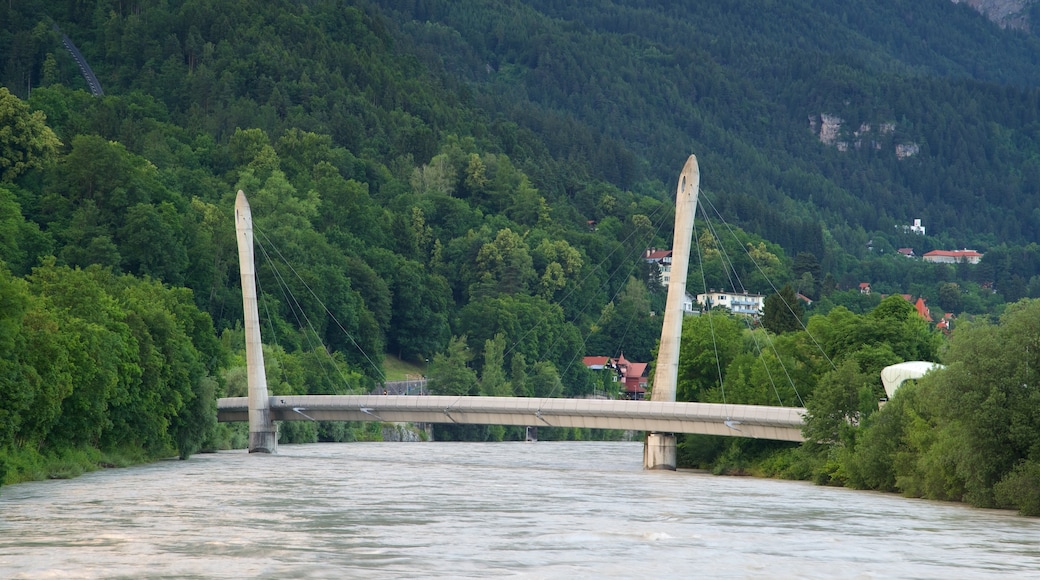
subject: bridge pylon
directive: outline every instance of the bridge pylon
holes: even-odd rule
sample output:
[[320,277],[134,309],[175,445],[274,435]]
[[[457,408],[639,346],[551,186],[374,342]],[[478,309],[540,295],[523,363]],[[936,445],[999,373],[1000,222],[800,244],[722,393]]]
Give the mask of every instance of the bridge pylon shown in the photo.
[[244,325],[246,348],[248,391],[249,453],[274,453],[277,449],[277,437],[276,428],[271,416],[259,323],[253,247],[253,236],[250,206],[243,191],[239,190],[236,198],[235,211],[236,228],[244,309]]
[[[685,297],[694,222],[699,191],[699,166],[695,155],[689,155],[678,180],[670,282],[668,290],[659,350],[651,397],[651,401],[675,402],[679,352],[684,314],[682,304]],[[676,470],[677,462],[677,445],[675,433],[647,433],[644,445],[644,469]]]

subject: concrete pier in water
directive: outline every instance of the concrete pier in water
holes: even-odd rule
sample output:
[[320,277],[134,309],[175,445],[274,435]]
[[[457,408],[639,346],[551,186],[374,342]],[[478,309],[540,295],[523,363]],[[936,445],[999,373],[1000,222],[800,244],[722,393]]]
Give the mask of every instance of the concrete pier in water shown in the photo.
[[[678,180],[670,282],[668,290],[659,350],[651,397],[653,402],[675,402],[679,352],[684,314],[682,304],[685,296],[693,229],[699,190],[699,167],[695,155],[690,155],[681,172]],[[644,468],[675,470],[677,462],[676,437],[674,433],[647,433],[644,445]]]
[[249,440],[248,452],[273,453],[277,451],[277,435],[275,425],[271,416],[259,323],[256,287],[251,214],[250,207],[243,191],[238,190],[235,207],[235,216],[244,308],[244,323],[247,365]]

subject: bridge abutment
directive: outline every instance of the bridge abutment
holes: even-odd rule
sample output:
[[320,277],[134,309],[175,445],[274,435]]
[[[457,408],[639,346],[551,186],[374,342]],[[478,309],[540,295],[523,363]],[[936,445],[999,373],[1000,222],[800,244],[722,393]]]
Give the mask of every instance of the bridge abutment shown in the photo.
[[677,463],[677,439],[675,434],[651,432],[647,434],[644,444],[644,468],[651,470],[675,470]]

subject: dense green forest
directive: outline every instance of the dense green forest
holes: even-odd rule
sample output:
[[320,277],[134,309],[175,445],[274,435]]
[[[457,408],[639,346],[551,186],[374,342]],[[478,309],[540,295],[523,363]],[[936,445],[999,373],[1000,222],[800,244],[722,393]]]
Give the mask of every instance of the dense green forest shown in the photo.
[[[1026,436],[980,480],[970,479],[971,455],[954,471],[913,472],[905,446],[914,445],[916,463],[937,462],[975,427],[932,405],[952,383],[924,382],[876,412],[880,367],[904,360],[960,361],[970,369],[989,354],[958,345],[960,326],[947,341],[905,302],[881,301],[879,294],[910,294],[958,317],[974,344],[1016,327],[1040,293],[1040,118],[1040,42],[1035,35],[999,29],[968,8],[941,0],[875,3],[867,8],[810,0],[783,3],[521,2],[242,1],[26,1],[0,6],[0,483],[63,474],[55,465],[117,463],[242,445],[241,431],[215,423],[215,398],[245,394],[242,313],[232,215],[234,193],[244,189],[252,203],[268,377],[272,394],[369,392],[385,380],[381,362],[386,352],[424,367],[438,393],[582,397],[604,387],[580,362],[586,354],[653,360],[665,293],[641,253],[670,245],[674,180],[687,154],[697,153],[702,170],[702,212],[689,289],[723,288],[769,294],[772,305],[760,327],[721,315],[687,319],[679,393],[682,399],[807,406],[811,444],[793,450],[769,443],[687,437],[683,461],[725,472],[767,463],[772,474],[1033,510],[1027,485],[1040,452]],[[292,423],[281,428],[282,441],[351,440],[373,436],[364,426]],[[925,251],[971,247],[985,254],[981,264],[929,264],[897,253],[903,247]],[[75,42],[105,91],[94,97],[61,35]],[[798,292],[814,301],[798,318],[784,320],[774,300]],[[699,345],[707,321],[721,337],[723,361],[709,363]],[[499,439],[518,435],[502,428],[444,429],[445,437]],[[992,403],[1015,412],[1032,402],[1028,393]],[[914,218],[924,220],[929,236],[904,231]],[[1031,410],[1014,421],[1036,423]],[[954,482],[939,489],[929,476]],[[875,294],[855,290],[866,280]]]

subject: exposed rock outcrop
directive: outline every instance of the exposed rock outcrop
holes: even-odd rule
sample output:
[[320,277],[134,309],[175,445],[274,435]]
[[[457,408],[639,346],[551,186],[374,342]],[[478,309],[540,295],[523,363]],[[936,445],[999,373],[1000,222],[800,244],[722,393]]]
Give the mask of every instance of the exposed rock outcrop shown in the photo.
[[1010,28],[1028,30],[1034,29],[1028,18],[1028,9],[1039,0],[950,0],[955,3],[965,3],[972,7],[1003,28]]

